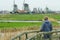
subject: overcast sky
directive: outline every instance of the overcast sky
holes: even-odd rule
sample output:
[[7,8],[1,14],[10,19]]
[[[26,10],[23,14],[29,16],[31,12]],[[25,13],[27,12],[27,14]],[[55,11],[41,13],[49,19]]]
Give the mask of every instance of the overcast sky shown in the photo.
[[[31,10],[34,8],[42,8],[43,9],[47,6],[49,9],[57,11],[59,10],[60,12],[60,0],[26,0],[25,3],[28,3]],[[14,0],[0,0],[0,10],[7,10],[11,11],[13,8],[13,2]],[[16,5],[17,4],[19,9],[22,9],[23,7],[23,0],[15,0]]]

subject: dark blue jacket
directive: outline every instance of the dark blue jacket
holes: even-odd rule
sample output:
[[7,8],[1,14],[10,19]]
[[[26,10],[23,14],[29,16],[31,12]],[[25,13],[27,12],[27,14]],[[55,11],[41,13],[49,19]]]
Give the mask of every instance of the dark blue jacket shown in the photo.
[[[41,30],[39,31],[46,32],[52,31],[52,25],[47,19],[43,24]],[[44,34],[44,38],[46,39],[51,37],[51,34]]]
[[46,32],[52,31],[52,25],[47,19],[43,24],[41,30],[41,31]]

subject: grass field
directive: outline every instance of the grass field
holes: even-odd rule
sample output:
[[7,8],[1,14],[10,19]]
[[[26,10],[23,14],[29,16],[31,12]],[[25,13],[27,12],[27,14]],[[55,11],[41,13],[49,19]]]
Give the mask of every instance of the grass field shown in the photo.
[[0,28],[17,28],[28,27],[37,26],[41,25],[41,23],[35,22],[36,23],[30,22],[31,23],[25,22],[3,22],[1,23],[0,24]]
[[0,20],[41,20],[46,16],[47,16],[56,20],[60,20],[60,14],[7,14],[5,15],[0,15]]
[[[60,14],[6,14],[4,15],[0,15],[0,20],[33,20],[31,21],[36,20],[43,20],[44,17],[47,16],[50,18],[54,18],[52,19],[56,20],[60,20]],[[40,27],[41,26],[43,22],[0,22],[0,28],[21,28],[32,27],[37,26],[35,27]],[[60,26],[59,23],[58,23],[55,21],[51,23],[54,25],[52,26]]]
[[[38,27],[42,26],[42,23],[44,22],[1,22],[0,24],[0,28],[21,28],[32,27]],[[59,23],[55,22],[52,22],[53,26],[59,26]]]

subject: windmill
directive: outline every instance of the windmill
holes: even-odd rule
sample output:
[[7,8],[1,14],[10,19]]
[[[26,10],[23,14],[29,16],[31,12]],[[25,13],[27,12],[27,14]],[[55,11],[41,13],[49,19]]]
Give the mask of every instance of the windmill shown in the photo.
[[15,4],[15,0],[13,2],[13,13],[16,13],[18,9],[17,5]]
[[26,3],[24,2],[27,0],[24,0],[23,3],[23,10],[27,11],[25,12],[30,12],[29,7],[30,6]]

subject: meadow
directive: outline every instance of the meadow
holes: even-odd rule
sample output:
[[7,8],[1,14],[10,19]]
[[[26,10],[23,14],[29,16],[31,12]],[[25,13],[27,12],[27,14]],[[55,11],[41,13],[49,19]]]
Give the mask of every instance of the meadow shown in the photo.
[[[60,20],[60,14],[7,14],[3,15],[0,15],[0,20],[19,20],[30,21],[28,20],[33,21],[42,21],[45,16],[48,16],[51,20],[51,18],[55,20],[53,21],[52,22],[53,26],[60,26],[60,24],[56,22],[56,21]],[[0,22],[0,27],[1,29],[8,28],[20,28],[33,27],[38,27],[42,26],[42,23],[44,22]]]
[[[28,27],[32,27],[37,26],[38,27],[42,26],[42,23],[44,22],[1,22],[0,24],[0,28],[21,28],[25,27],[23,28]],[[59,23],[53,22],[52,22],[53,26],[55,26],[59,25]]]
[[34,21],[39,20],[37,21],[42,20],[45,16],[49,16],[47,17],[52,18],[56,20],[60,20],[60,14],[4,14],[6,15],[2,14],[4,15],[0,15],[0,20],[25,20],[23,21],[32,20],[32,21],[36,20]]

